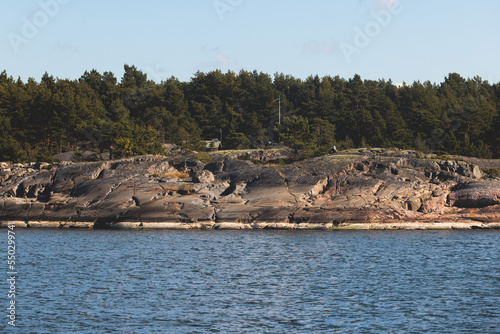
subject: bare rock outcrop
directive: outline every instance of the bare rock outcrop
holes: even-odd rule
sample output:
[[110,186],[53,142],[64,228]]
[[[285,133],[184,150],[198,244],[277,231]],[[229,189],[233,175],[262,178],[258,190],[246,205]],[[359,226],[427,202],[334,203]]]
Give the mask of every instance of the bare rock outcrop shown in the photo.
[[477,165],[462,161],[446,161],[416,158],[412,152],[392,152],[381,150],[355,150],[289,164],[275,163],[273,158],[281,156],[278,151],[268,152],[263,150],[237,156],[213,155],[214,161],[204,164],[192,157],[177,159],[149,156],[114,161],[85,163],[63,163],[52,165],[0,165],[0,225],[14,220],[22,226],[121,228],[257,228],[330,229],[353,228],[500,228],[500,180],[484,178]]
[[194,183],[210,183],[215,181],[214,175],[209,171],[207,170],[200,170],[202,171],[197,171],[193,173],[192,179]]
[[457,207],[481,208],[500,204],[500,180],[490,180],[488,181],[471,181],[457,187],[457,190],[453,191],[449,196],[449,205]]

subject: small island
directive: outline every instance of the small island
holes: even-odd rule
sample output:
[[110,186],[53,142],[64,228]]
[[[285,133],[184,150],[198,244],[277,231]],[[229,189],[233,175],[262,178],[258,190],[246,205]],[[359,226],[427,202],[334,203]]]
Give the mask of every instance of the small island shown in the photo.
[[86,71],[78,80],[60,79],[45,73],[40,81],[15,79],[3,71],[0,76],[0,162],[0,226],[105,228],[113,229],[399,229],[498,228],[500,223],[500,144],[498,133],[500,126],[500,83],[491,83],[479,77],[464,78],[457,73],[450,73],[442,83],[421,82],[393,84],[391,80],[364,80],[356,74],[348,80],[337,76],[312,76],[302,79],[280,73],[271,75],[255,71],[195,73],[187,83],[173,77],[157,83],[134,66],[124,65],[123,77],[119,81],[112,72]]

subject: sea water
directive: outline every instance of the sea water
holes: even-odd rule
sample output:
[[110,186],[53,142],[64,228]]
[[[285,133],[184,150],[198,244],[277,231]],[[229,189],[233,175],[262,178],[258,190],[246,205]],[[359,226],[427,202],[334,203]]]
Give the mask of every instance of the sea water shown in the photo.
[[[418,333],[500,333],[500,231],[173,231],[40,230],[16,229],[16,328],[8,324],[8,282],[4,284],[1,301],[4,315],[0,325],[0,332],[39,333]],[[4,241],[7,250],[7,230]]]

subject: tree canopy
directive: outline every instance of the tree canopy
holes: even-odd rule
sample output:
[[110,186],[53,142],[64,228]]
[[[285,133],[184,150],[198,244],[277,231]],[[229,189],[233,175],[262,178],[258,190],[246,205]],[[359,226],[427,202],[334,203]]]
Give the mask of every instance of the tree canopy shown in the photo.
[[[31,78],[24,82],[20,79],[15,80],[4,71],[0,74],[0,161],[50,161],[55,154],[67,151],[89,150],[99,152],[111,151],[113,157],[142,154],[157,154],[163,152],[162,144],[172,143],[191,150],[204,149],[204,141],[222,136],[223,147],[227,149],[263,147],[275,143],[283,143],[310,156],[326,153],[334,143],[339,149],[355,146],[376,146],[418,149],[428,152],[442,152],[487,158],[500,157],[500,83],[490,83],[478,77],[465,79],[456,73],[449,74],[440,85],[429,82],[397,85],[385,80],[363,80],[358,74],[350,78],[310,76],[304,80],[280,73],[271,75],[255,71],[195,73],[188,83],[172,77],[158,84],[148,79],[147,74],[133,66],[125,65],[123,77],[119,81],[112,72],[86,71],[78,80],[58,79],[45,72],[39,83]],[[271,103],[279,97],[281,107],[281,125],[278,116],[278,103]]]

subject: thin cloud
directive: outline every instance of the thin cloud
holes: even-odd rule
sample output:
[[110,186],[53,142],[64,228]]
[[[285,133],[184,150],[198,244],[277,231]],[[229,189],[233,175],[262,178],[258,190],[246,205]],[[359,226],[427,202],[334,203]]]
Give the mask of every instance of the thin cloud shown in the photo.
[[197,68],[200,69],[216,69],[225,68],[229,67],[229,66],[231,62],[228,57],[222,54],[217,54],[213,59],[206,61],[202,61],[202,62],[198,64]]
[[221,63],[225,65],[226,66],[230,65],[229,64],[229,60],[224,56],[225,55],[219,54],[216,56],[216,60]]
[[159,83],[168,79],[168,73],[167,69],[157,64],[154,68],[150,66],[146,66],[146,73],[149,79]]
[[70,43],[60,42],[56,42],[55,45],[55,49],[61,52],[65,52],[78,53],[79,51],[79,50],[78,46],[76,46]]

